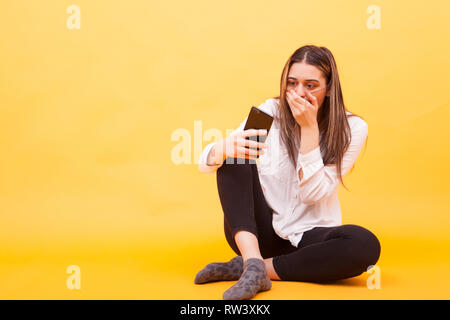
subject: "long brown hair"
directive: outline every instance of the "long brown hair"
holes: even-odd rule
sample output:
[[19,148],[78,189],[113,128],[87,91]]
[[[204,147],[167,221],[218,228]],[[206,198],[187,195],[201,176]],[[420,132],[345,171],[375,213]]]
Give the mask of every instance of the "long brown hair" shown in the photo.
[[315,66],[322,71],[326,79],[326,85],[329,96],[327,95],[318,111],[317,118],[319,129],[319,143],[324,165],[331,164],[335,164],[337,169],[339,180],[344,185],[341,171],[343,156],[349,146],[351,139],[351,132],[347,117],[354,116],[359,116],[352,113],[347,116],[344,102],[337,68],[334,57],[329,49],[312,45],[305,45],[296,50],[289,58],[285,65],[281,76],[280,95],[274,98],[280,100],[279,111],[279,115],[274,116],[278,118],[280,125],[280,133],[281,139],[287,148],[289,157],[295,167],[300,146],[296,146],[292,138],[293,133],[298,135],[301,140],[301,130],[292,113],[286,99],[286,95],[287,79],[290,68],[294,63],[303,62]]

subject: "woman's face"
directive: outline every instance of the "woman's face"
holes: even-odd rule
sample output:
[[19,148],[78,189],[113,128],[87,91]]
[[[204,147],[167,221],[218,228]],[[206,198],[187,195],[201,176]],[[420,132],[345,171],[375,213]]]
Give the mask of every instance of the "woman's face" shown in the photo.
[[299,96],[307,100],[312,104],[312,101],[306,96],[306,91],[308,91],[317,98],[319,108],[321,107],[326,95],[328,95],[326,88],[326,79],[321,70],[314,66],[303,62],[299,62],[292,64],[288,74],[287,85],[287,90],[293,89]]

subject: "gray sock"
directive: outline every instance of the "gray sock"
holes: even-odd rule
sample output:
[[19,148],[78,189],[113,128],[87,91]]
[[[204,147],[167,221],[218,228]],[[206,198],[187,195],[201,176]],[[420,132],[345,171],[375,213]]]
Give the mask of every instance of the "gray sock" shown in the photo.
[[243,270],[243,261],[241,256],[236,256],[236,257],[227,262],[221,263],[212,263],[208,264],[205,268],[198,272],[195,278],[194,283],[199,284],[215,281],[223,281],[238,280],[242,274]]
[[265,291],[270,289],[272,284],[267,274],[265,267],[264,261],[260,259],[254,258],[247,259],[244,264],[244,270],[238,282],[223,293],[223,300],[245,300],[253,298],[257,293],[261,291]]

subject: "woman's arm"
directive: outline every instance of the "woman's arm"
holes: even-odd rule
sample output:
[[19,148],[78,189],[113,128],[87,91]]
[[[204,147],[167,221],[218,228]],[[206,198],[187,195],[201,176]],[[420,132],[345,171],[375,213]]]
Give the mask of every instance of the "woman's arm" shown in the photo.
[[[303,202],[307,204],[312,204],[332,194],[340,182],[336,165],[334,164],[324,165],[319,145],[316,148],[304,154],[300,152],[298,157],[297,166],[297,171],[301,178],[299,184],[299,193]],[[366,122],[360,118],[358,122],[351,126],[351,141],[347,150],[343,155],[341,171],[343,178],[353,166],[366,140],[368,133],[368,126]],[[302,139],[306,138],[302,134]]]
[[207,160],[206,163],[208,166],[214,166],[219,165],[223,163],[225,159],[225,154],[223,151],[223,143],[224,139],[222,139],[213,145],[213,146],[208,154]]
[[210,174],[215,172],[221,167],[222,163],[213,164],[214,161],[216,156],[211,155],[215,146],[216,146],[218,142],[212,142],[206,146],[202,152],[202,153],[199,160],[199,171],[205,173]]

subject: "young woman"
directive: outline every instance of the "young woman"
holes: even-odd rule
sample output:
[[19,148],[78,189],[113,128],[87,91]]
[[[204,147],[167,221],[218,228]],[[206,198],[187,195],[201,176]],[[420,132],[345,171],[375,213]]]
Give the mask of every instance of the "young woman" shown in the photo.
[[251,299],[259,292],[271,289],[271,280],[318,282],[328,282],[360,275],[377,262],[380,254],[380,243],[375,235],[363,227],[349,224],[342,226],[338,189],[342,179],[353,166],[367,138],[368,125],[362,118],[347,111],[344,103],[336,64],[332,54],[327,48],[308,45],[296,50],[287,61],[281,76],[280,95],[263,103],[258,108],[274,117],[273,123],[264,143],[245,139],[253,135],[265,135],[261,130],[243,130],[246,120],[225,139],[210,144],[203,150],[199,163],[199,171],[206,173],[217,172],[217,181],[219,196],[224,214],[224,228],[227,241],[238,256],[225,263],[210,263],[196,275],[196,284],[224,280],[239,280],[222,295],[224,299]]

